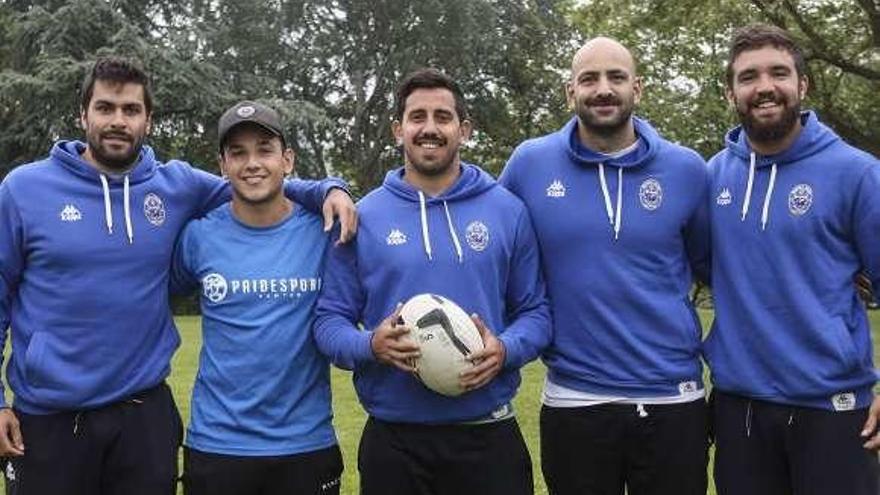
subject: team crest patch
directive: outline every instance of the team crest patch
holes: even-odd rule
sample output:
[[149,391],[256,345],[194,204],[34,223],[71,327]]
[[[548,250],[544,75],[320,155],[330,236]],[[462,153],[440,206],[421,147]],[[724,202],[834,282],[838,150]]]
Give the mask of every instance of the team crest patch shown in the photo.
[[639,197],[641,205],[647,210],[652,211],[660,207],[663,197],[662,187],[656,179],[650,178],[642,182],[639,189]]
[[205,297],[210,301],[216,304],[226,298],[228,286],[226,279],[221,275],[217,273],[212,273],[202,278],[203,292]]
[[728,188],[723,188],[721,192],[718,195],[716,199],[716,204],[720,206],[726,206],[732,204],[732,194]]
[[162,225],[166,218],[164,203],[160,197],[154,193],[149,193],[145,196],[143,207],[145,216],[150,223],[157,227]]
[[813,192],[811,187],[807,184],[799,184],[794,186],[789,194],[788,201],[788,206],[790,213],[797,216],[801,216],[808,212],[812,204],[813,198]]
[[485,250],[489,241],[489,231],[485,224],[479,221],[474,221],[467,226],[466,233],[466,240],[469,246],[474,250],[479,252]]

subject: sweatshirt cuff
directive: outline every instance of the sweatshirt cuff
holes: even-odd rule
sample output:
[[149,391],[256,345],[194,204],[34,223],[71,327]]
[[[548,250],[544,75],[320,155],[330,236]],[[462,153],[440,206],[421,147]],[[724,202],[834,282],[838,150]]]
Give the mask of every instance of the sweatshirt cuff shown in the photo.
[[351,197],[352,197],[351,192],[348,188],[347,183],[343,180],[337,177],[328,177],[321,181],[321,186],[323,194],[322,196],[325,201],[330,192],[334,189],[340,189]]
[[373,353],[371,343],[374,333],[370,331],[358,331],[354,358],[357,363],[370,363],[375,361],[375,357]]
[[521,367],[521,351],[515,338],[505,333],[497,336],[505,348],[505,357],[503,365],[505,369],[511,368],[515,369]]

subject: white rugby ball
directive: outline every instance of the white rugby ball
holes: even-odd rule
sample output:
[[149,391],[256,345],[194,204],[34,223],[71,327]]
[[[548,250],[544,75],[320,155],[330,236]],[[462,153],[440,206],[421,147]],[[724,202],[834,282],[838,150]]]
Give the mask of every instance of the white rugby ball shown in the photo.
[[484,347],[482,339],[476,326],[467,313],[452,301],[442,296],[431,294],[419,294],[406,302],[401,309],[400,318],[411,330],[410,336],[420,346],[420,357],[413,360],[417,376],[424,385],[435,392],[449,396],[458,396],[465,392],[459,382],[459,373],[475,366],[466,357]]

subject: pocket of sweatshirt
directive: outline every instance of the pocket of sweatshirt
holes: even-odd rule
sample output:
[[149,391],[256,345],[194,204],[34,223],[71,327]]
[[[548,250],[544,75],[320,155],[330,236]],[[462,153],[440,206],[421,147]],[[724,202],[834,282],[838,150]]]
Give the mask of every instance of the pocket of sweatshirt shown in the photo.
[[25,375],[29,384],[35,387],[45,387],[46,381],[40,373],[46,346],[47,334],[44,332],[35,332],[31,337],[25,355]]
[[681,302],[683,321],[685,331],[682,335],[683,342],[690,350],[695,347],[699,347],[702,336],[702,327],[696,311],[688,299],[684,298]]

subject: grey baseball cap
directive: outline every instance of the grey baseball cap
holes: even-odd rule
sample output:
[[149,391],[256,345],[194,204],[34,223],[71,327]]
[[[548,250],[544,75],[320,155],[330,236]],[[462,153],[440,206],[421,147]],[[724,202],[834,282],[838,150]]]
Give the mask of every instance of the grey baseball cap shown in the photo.
[[253,123],[258,125],[281,138],[282,144],[286,144],[280,117],[278,113],[273,109],[263,104],[257,102],[244,100],[238,103],[225,111],[219,120],[218,127],[218,131],[220,150],[222,152],[225,141],[230,131],[235,127],[243,123]]

